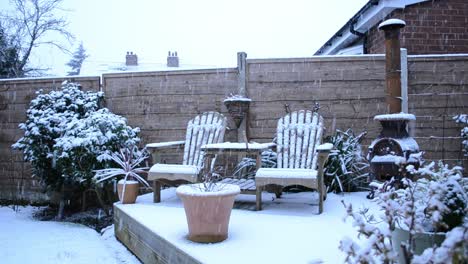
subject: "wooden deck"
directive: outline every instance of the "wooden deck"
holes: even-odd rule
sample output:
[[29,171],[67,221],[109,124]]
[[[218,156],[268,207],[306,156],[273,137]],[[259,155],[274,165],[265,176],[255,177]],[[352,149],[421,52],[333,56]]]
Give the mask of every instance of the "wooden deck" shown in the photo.
[[[175,188],[163,189],[161,203],[152,203],[152,193],[139,196],[135,204],[114,204],[114,216],[115,234],[118,239],[144,263],[179,263],[183,264],[200,263],[224,263],[228,264],[241,263],[313,263],[317,259],[322,260],[326,263],[342,263],[344,257],[337,248],[340,239],[345,235],[349,236],[355,233],[350,223],[343,223],[341,215],[346,214],[340,200],[353,201],[357,204],[363,204],[369,201],[365,198],[366,193],[359,195],[359,199],[348,200],[346,196],[340,195],[330,195],[327,199],[324,213],[318,216],[317,193],[308,192],[298,193],[284,193],[281,198],[276,198],[274,193],[263,192],[264,210],[255,212],[255,196],[238,194],[231,216],[228,239],[220,243],[206,244],[199,244],[190,241],[186,238],[188,231],[183,205],[175,192]],[[329,230],[323,230],[323,223],[335,227]],[[316,234],[326,232],[328,242],[324,243],[324,236]]]
[[240,189],[242,194],[251,194],[255,195],[256,193],[256,191],[255,180],[251,179],[245,179],[229,178],[225,178],[220,182],[222,183],[229,184],[238,185]]
[[181,263],[184,264],[200,264],[200,262],[165,239],[156,233],[151,231],[148,227],[133,218],[117,206],[114,205],[114,220],[115,234],[118,239],[144,263],[161,264]]

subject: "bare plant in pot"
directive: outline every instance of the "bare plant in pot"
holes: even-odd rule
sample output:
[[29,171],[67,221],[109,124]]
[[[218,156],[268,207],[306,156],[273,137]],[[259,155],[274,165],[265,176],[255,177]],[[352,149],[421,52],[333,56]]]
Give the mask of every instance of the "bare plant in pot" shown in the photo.
[[119,200],[124,204],[130,204],[135,203],[139,190],[140,183],[144,184],[145,186],[150,187],[146,180],[140,175],[146,174],[149,167],[140,167],[141,165],[149,156],[146,149],[140,150],[135,146],[128,146],[130,147],[123,148],[118,152],[111,153],[108,158],[120,167],[116,168],[108,168],[95,171],[96,173],[94,177],[97,183],[104,181],[119,179],[117,188]]
[[213,167],[207,162],[204,167],[202,179],[202,183],[192,184],[188,184],[179,186],[176,191],[177,195],[182,201],[184,206],[189,232],[188,239],[195,242],[204,243],[214,243],[224,241],[228,236],[228,229],[231,212],[236,195],[240,193],[240,188],[236,185],[219,183],[219,175],[215,172]]

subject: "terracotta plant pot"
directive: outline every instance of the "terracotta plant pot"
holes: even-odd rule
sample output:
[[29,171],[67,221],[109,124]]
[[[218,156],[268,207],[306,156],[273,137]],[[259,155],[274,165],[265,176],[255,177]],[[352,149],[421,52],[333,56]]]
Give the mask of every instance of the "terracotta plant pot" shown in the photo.
[[123,192],[124,186],[124,180],[120,180],[117,187],[119,199],[120,200],[122,204],[131,204],[135,203],[137,197],[139,192],[139,182],[135,181],[127,180],[125,183],[125,192]]
[[218,191],[206,192],[201,190],[203,184],[191,184],[179,186],[176,191],[178,197],[182,200],[186,215],[189,230],[188,239],[195,242],[206,243],[214,243],[224,241],[228,236],[228,229],[230,216],[236,195],[240,193],[239,187],[235,185],[225,184]]

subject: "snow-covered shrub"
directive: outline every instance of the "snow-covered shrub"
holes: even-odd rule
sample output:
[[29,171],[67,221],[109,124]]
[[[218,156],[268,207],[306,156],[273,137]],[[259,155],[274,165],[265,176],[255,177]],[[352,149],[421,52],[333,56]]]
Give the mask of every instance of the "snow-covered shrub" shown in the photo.
[[[236,166],[234,170],[233,174],[239,177],[244,177],[249,179],[254,178],[256,170],[256,159],[249,157],[244,157]],[[271,150],[264,150],[261,154],[261,164],[262,168],[277,168],[277,153]]]
[[421,228],[421,231],[432,232],[445,232],[461,225],[468,214],[468,178],[462,176],[462,167],[456,166],[451,168],[447,165],[439,161],[437,168],[433,161],[428,165],[415,170],[410,164],[407,169],[414,178],[419,179],[414,182],[408,181],[408,187],[400,191],[403,196],[398,196],[396,200],[401,202],[408,202],[409,192],[414,192],[415,200],[414,202],[416,227]]
[[27,120],[19,126],[24,132],[24,136],[17,141],[12,147],[23,152],[25,160],[31,162],[34,174],[50,191],[61,191],[64,185],[78,185],[85,180],[89,180],[93,175],[92,170],[102,168],[106,159],[101,155],[115,151],[127,144],[139,141],[137,135],[138,129],[133,129],[126,125],[124,118],[114,115],[106,109],[99,109],[99,103],[103,96],[103,92],[83,92],[77,84],[64,82],[60,90],[45,93],[41,90],[37,92],[37,97],[31,101],[27,114]]
[[[402,181],[406,186],[401,189],[394,189],[392,184],[386,184],[380,191],[376,199],[382,210],[382,214],[378,220],[371,216],[367,216],[365,212],[355,213],[351,205],[346,205],[347,215],[352,217],[354,225],[358,227],[359,236],[367,238],[364,246],[348,238],[341,241],[340,249],[347,254],[347,263],[353,263],[362,262],[366,263],[373,262],[392,263],[396,261],[395,257],[397,253],[389,253],[384,251],[393,247],[390,233],[398,227],[409,231],[409,240],[403,244],[404,259],[409,263],[413,259],[415,244],[419,242],[413,236],[418,232],[443,232],[455,230],[453,235],[447,236],[440,249],[435,248],[430,252],[426,252],[420,257],[414,258],[416,260],[427,259],[431,258],[431,254],[438,254],[442,251],[453,251],[460,247],[460,227],[464,230],[462,236],[466,236],[466,230],[468,210],[468,180],[462,177],[460,167],[451,168],[439,161],[438,168],[432,163],[417,170],[409,166],[408,171],[417,180],[413,182],[406,178]],[[465,239],[461,247],[466,247],[467,243]],[[435,261],[431,263],[444,263]],[[390,187],[386,190],[385,186]]]
[[357,212],[354,211],[352,204],[347,204],[343,203],[346,209],[346,218],[350,216],[353,220],[353,226],[357,228],[358,233],[358,237],[364,237],[365,242],[361,244],[348,237],[344,237],[340,242],[339,249],[346,254],[345,263],[396,263],[398,255],[393,249],[392,244],[392,237],[391,232],[395,228],[390,224],[394,221],[390,219],[384,219],[387,221],[380,221],[374,218],[374,216],[369,214],[367,209],[362,209]]
[[94,174],[93,170],[105,167],[113,159],[111,154],[126,146],[132,146],[139,142],[137,135],[140,129],[127,126],[125,118],[114,114],[106,108],[97,111],[86,114],[83,119],[74,118],[66,125],[66,129],[63,135],[57,139],[54,147],[56,151],[56,166],[61,169],[63,177],[70,182],[77,182],[90,181]]
[[343,131],[337,130],[334,135],[326,139],[326,141],[332,143],[334,146],[332,151],[325,165],[325,183],[328,187],[328,191],[339,192],[346,192],[359,190],[367,182],[368,176],[367,168],[369,167],[369,164],[362,154],[361,142],[366,134],[366,131],[356,136],[350,128],[349,130]]
[[464,156],[468,156],[468,115],[466,114],[461,114],[454,117],[455,122],[460,123],[465,125],[465,127],[461,129],[461,133],[462,143],[463,148]]

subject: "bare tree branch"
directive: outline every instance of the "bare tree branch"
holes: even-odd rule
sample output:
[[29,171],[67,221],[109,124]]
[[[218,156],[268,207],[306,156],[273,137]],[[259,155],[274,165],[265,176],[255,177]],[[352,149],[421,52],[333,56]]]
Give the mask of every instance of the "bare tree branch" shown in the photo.
[[[57,16],[56,11],[65,10],[60,7],[63,0],[10,0],[16,11],[12,14],[0,14],[0,18],[8,24],[8,34],[20,51],[20,56],[18,68],[18,77],[33,71],[37,72],[38,67],[30,71],[28,68],[29,59],[34,49],[40,46],[49,45],[58,49],[67,54],[72,54],[67,47],[67,43],[71,44],[75,37],[67,30],[68,23],[65,18]],[[66,41],[57,40],[55,33],[59,35]]]

